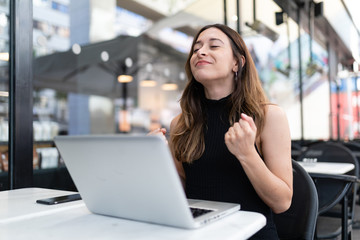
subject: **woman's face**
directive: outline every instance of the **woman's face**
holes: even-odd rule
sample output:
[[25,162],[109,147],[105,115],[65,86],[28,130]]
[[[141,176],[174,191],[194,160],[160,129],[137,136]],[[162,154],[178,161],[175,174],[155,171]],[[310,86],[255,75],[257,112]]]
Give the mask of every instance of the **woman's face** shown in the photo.
[[238,63],[234,57],[230,43],[230,39],[220,30],[216,28],[209,28],[201,33],[195,43],[190,61],[190,65],[192,73],[195,79],[206,87],[215,82],[223,84],[225,83],[233,85],[234,72],[238,70]]

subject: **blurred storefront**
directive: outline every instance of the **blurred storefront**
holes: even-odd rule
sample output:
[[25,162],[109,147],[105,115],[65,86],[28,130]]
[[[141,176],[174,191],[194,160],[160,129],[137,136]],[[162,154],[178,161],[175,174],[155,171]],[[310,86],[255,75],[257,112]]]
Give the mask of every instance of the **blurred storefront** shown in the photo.
[[[48,169],[64,167],[61,159],[54,147],[52,140],[55,135],[145,133],[156,127],[169,128],[171,119],[179,113],[179,99],[187,80],[184,71],[184,66],[194,34],[204,25],[214,23],[224,23],[236,30],[241,34],[251,52],[264,88],[271,102],[279,105],[287,112],[293,140],[332,139],[351,139],[359,137],[359,117],[358,72],[360,36],[357,15],[351,12],[356,1],[326,0],[255,0],[251,1],[229,0],[185,0],[181,1],[159,0],[109,0],[105,1],[87,0],[33,0],[33,72],[32,76],[33,94],[33,104],[28,106],[33,109],[33,157],[34,169]],[[6,173],[8,117],[8,97],[0,95],[0,137],[3,142],[3,164],[0,169]],[[9,14],[8,1],[0,1],[0,28],[1,32],[0,45],[1,52],[6,53],[9,42],[5,20]],[[8,92],[9,77],[6,60],[0,62],[0,91]],[[9,185],[3,184],[0,189],[6,189]],[[339,72],[348,75],[338,76]]]

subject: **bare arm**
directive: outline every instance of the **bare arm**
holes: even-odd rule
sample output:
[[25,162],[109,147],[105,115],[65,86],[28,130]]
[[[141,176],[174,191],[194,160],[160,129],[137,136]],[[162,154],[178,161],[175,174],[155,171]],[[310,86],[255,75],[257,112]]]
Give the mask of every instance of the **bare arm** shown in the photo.
[[163,139],[166,143],[168,143],[165,135],[166,133],[166,128],[160,128],[156,129],[148,133],[147,135],[154,135],[158,136]]
[[260,135],[261,147],[261,151],[264,158],[264,162],[259,156],[254,146],[256,133],[256,127],[252,118],[242,114],[240,121],[234,124],[225,135],[225,141],[229,151],[237,157],[245,171],[249,179],[260,198],[276,213],[280,213],[285,211],[290,207],[292,196],[292,180],[291,147],[291,139],[287,119],[285,114],[279,107],[272,105],[268,105],[264,128]]

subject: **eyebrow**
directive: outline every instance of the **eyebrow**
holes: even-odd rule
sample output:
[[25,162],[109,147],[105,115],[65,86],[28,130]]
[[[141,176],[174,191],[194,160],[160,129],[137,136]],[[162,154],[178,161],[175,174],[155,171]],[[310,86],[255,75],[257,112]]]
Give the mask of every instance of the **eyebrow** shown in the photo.
[[[224,44],[224,43],[221,39],[215,38],[210,38],[209,42],[210,41],[219,41]],[[202,42],[203,41],[200,40],[196,41],[194,45],[201,44]]]

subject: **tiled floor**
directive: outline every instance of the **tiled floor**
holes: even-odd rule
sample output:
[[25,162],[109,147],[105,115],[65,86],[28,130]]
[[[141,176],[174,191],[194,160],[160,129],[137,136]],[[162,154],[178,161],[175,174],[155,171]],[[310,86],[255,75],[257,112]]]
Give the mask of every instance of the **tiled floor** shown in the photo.
[[358,202],[356,206],[355,218],[357,221],[352,231],[352,240],[360,240],[360,206]]

